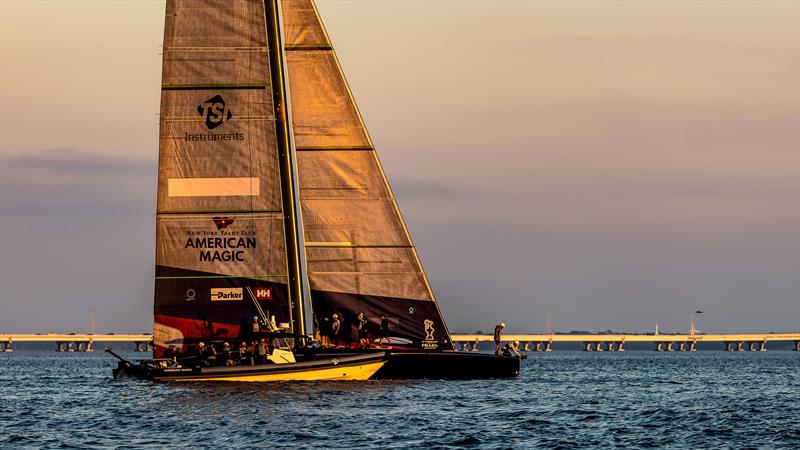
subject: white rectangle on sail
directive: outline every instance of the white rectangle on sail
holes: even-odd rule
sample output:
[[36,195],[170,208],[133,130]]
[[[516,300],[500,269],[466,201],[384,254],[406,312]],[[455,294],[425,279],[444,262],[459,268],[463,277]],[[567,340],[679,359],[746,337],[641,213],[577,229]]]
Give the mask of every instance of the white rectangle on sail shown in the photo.
[[176,197],[243,196],[259,196],[260,189],[259,178],[245,177],[239,178],[172,178],[168,179],[168,197]]

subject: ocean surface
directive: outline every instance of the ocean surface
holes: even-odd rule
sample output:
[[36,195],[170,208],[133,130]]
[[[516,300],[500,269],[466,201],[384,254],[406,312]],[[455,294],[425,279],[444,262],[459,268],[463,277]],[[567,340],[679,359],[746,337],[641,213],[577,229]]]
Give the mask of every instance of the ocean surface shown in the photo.
[[[800,448],[800,352],[776,351],[763,353],[708,351],[689,353],[628,352],[624,353],[588,353],[567,351],[530,355],[519,378],[508,380],[449,381],[445,380],[305,383],[160,384],[138,381],[113,381],[110,372],[116,361],[102,352],[87,354],[32,351],[0,354],[0,449],[33,448],[227,449],[232,448],[699,448]],[[129,359],[141,358],[142,353],[122,352]]]

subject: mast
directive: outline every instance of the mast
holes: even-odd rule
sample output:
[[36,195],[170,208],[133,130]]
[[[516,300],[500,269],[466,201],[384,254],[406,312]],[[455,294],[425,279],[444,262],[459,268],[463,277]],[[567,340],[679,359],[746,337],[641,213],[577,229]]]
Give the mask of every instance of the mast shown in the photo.
[[301,335],[306,335],[304,304],[309,294],[308,285],[305,279],[305,260],[302,242],[303,237],[302,220],[299,215],[299,191],[295,181],[297,174],[295,149],[292,135],[282,40],[283,36],[279,0],[264,0],[268,49],[275,111],[275,125],[279,158],[281,191],[284,208],[284,224],[286,240],[290,308],[293,333]]

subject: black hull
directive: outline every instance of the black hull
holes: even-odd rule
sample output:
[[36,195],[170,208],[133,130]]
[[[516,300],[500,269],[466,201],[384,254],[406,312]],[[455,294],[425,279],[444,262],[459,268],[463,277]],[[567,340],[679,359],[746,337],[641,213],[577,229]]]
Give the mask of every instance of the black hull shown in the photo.
[[[433,352],[409,351],[389,351],[387,362],[371,379],[472,379],[505,378],[520,376],[520,357],[497,356],[483,353],[467,353],[451,351]],[[347,349],[328,349],[320,351],[320,355],[329,356],[335,354],[352,354],[359,350]],[[362,353],[374,352],[379,350],[366,350]]]
[[453,352],[399,352],[390,354],[388,361],[373,377],[373,379],[470,379],[507,378],[519,376],[520,372],[520,359],[515,357],[495,356],[496,355]]

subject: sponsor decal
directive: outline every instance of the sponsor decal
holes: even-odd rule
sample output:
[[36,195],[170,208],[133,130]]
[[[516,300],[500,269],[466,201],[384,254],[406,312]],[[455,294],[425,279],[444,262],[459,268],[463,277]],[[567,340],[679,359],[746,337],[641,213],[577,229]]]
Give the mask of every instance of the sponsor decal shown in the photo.
[[232,119],[233,115],[231,111],[227,107],[224,98],[220,95],[216,95],[198,106],[197,110],[200,115],[205,121],[206,127],[210,130],[212,130]]
[[435,339],[434,335],[435,331],[434,326],[434,322],[426,318],[423,323],[424,326],[425,338],[422,343],[422,348],[426,350],[434,350],[438,349],[438,343]]
[[245,254],[247,249],[254,249],[258,246],[254,231],[231,231],[225,229],[234,223],[234,219],[226,217],[214,217],[212,220],[218,231],[189,231],[184,246],[185,250],[190,248],[198,250],[198,258],[200,262],[245,262]]
[[242,288],[211,288],[211,301],[232,301],[243,300],[244,297]]
[[415,310],[414,307],[409,307],[408,309],[408,313],[411,315],[414,315],[415,314]]
[[235,219],[228,217],[213,217],[212,219],[218,230],[221,230],[226,228],[235,221],[233,220]]
[[432,320],[426,319],[424,322],[425,331],[426,335],[425,340],[435,340],[434,337],[434,324]]
[[[223,97],[218,94],[197,106],[197,112],[202,118],[208,130],[213,130],[234,118],[232,111],[227,106]],[[245,136],[243,133],[233,132],[228,133],[185,133],[184,137],[185,141],[228,141],[235,140],[239,141],[244,140]]]
[[272,299],[272,291],[271,287],[256,287],[253,289],[256,300],[263,301]]
[[196,293],[195,289],[189,288],[191,289],[187,289],[186,294],[186,300],[187,302],[196,300]]

